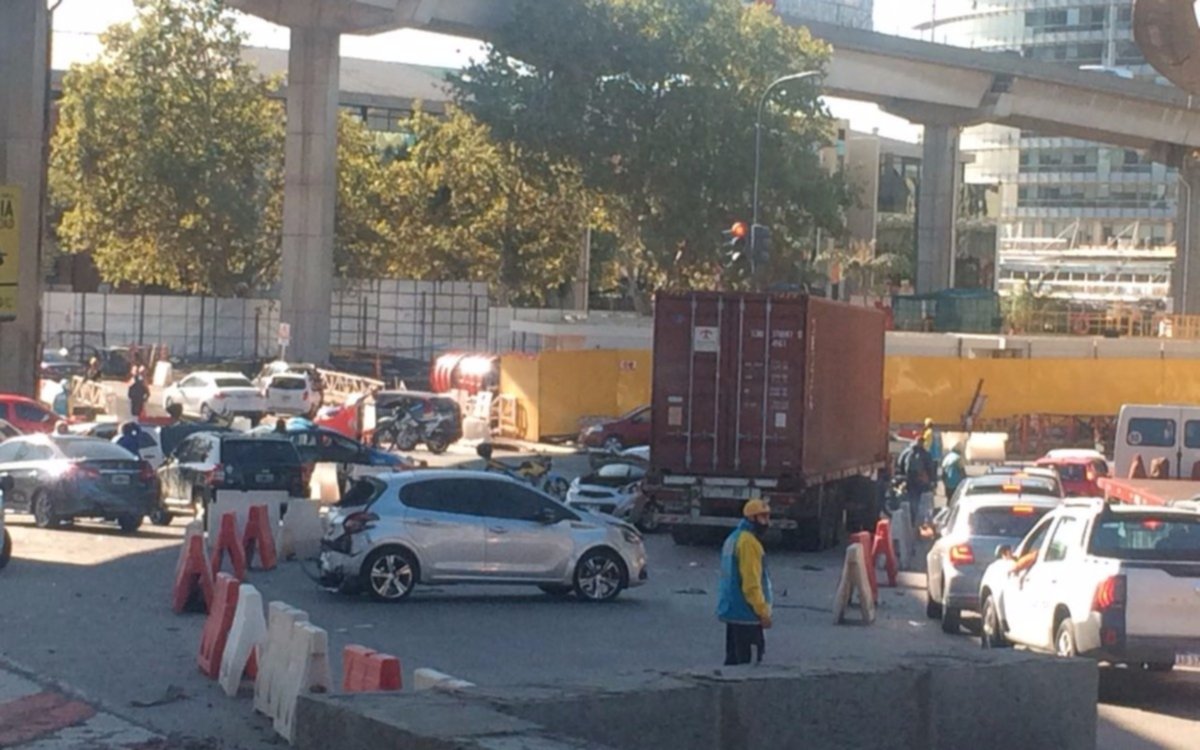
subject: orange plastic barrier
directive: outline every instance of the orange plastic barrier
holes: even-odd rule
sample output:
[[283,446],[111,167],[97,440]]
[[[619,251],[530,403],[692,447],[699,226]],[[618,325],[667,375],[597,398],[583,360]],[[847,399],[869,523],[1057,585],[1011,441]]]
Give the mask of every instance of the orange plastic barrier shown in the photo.
[[870,532],[863,531],[849,535],[849,544],[859,544],[863,550],[863,557],[867,571],[867,575],[871,588],[873,601],[878,602],[878,584],[874,562],[874,544],[872,536]]
[[233,575],[240,581],[246,579],[246,558],[245,551],[237,536],[236,523],[236,515],[232,512],[227,512],[221,516],[217,538],[213,548],[211,564],[211,574],[215,578],[221,570],[225,555],[229,556],[233,569]]
[[871,554],[868,558],[868,568],[874,572],[879,557],[883,557],[888,578],[888,587],[895,587],[897,583],[898,565],[891,533],[891,525],[889,519],[880,519],[877,523]]
[[242,537],[242,546],[247,567],[251,565],[256,552],[259,556],[262,569],[267,570],[275,569],[277,562],[277,555],[273,531],[271,527],[269,513],[266,505],[254,505],[249,510],[248,522]]
[[225,573],[219,573],[216,578],[213,602],[204,625],[197,662],[201,672],[211,679],[217,679],[228,636],[233,623],[238,597],[240,582],[235,578]]
[[366,647],[358,645],[347,645],[343,652],[343,676],[342,687],[344,692],[371,692],[398,691],[402,689],[402,671],[398,657],[375,652]]
[[205,556],[203,536],[194,535],[186,538],[178,560],[172,595],[172,608],[175,613],[181,613],[185,611],[208,611],[213,599],[213,581],[208,561]]

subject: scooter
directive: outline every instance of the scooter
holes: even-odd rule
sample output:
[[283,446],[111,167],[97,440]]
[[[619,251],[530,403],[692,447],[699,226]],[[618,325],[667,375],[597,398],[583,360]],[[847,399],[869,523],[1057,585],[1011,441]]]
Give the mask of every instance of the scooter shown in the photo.
[[569,487],[569,482],[562,476],[553,471],[553,461],[549,456],[538,455],[524,461],[515,467],[509,464],[493,459],[493,446],[489,443],[481,443],[477,448],[477,454],[486,461],[485,470],[504,475],[530,485],[561,501],[565,500]]

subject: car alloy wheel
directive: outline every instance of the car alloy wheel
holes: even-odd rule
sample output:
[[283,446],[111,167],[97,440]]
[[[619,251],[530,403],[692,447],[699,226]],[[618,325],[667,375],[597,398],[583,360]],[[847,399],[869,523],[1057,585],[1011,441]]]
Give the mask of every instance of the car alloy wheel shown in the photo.
[[620,593],[623,581],[623,570],[620,561],[610,552],[602,550],[587,553],[577,566],[575,578],[575,589],[580,598],[585,601],[598,602],[611,600]]
[[610,436],[603,442],[603,447],[606,452],[615,454],[620,452],[624,446],[622,440],[616,436]]
[[1058,656],[1066,658],[1072,658],[1078,655],[1073,625],[1069,619],[1065,619],[1058,625],[1055,642],[1055,650]]
[[661,525],[657,517],[660,509],[657,503],[651,502],[644,506],[640,517],[636,525],[637,528],[644,533],[649,534],[657,533],[660,529]]
[[57,527],[60,520],[53,510],[53,504],[49,495],[44,492],[38,492],[33,499],[33,513],[35,521],[35,525],[40,528],[47,529]]
[[981,648],[988,649],[1005,647],[1007,643],[1002,632],[1002,627],[997,606],[993,598],[989,596],[984,602],[981,631]]
[[409,555],[398,549],[383,549],[372,554],[367,563],[366,567],[369,589],[372,597],[380,601],[391,602],[401,601],[411,593],[416,579],[415,566]]

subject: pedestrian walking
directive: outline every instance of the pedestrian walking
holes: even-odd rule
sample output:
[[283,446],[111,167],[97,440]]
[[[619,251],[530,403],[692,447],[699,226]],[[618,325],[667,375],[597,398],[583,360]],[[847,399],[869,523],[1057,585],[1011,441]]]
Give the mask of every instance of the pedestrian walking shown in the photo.
[[130,404],[132,417],[139,420],[143,415],[144,407],[150,396],[150,391],[142,376],[136,375],[129,388],[127,394]]
[[946,500],[946,507],[951,507],[951,502],[959,485],[965,477],[966,466],[961,443],[956,443],[946,455],[941,464],[942,478]]
[[721,568],[717,614],[720,621],[726,624],[726,666],[762,662],[765,650],[764,630],[772,627],[772,587],[765,560],[765,553],[762,541],[769,527],[770,513],[769,507],[763,500],[751,499],[743,508],[743,519],[725,541],[721,555]]

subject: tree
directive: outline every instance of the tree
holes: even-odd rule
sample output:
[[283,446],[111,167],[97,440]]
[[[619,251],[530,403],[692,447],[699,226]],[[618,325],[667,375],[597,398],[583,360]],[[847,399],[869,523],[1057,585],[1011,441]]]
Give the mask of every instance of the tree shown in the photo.
[[281,106],[267,98],[275,84],[260,78],[240,58],[242,39],[221,0],[135,0],[136,22],[116,25],[102,35],[103,55],[94,63],[74,67],[65,75],[58,128],[52,146],[50,190],[62,217],[57,229],[60,241],[69,252],[92,254],[103,278],[108,282],[164,286],[182,292],[234,295],[274,280],[278,268],[282,190],[283,119]]
[[584,231],[593,221],[595,201],[584,189],[578,170],[522,153],[516,145],[497,142],[481,124],[459,109],[450,108],[443,120],[417,110],[403,125],[413,145],[385,167],[381,203],[382,217],[378,223],[386,252],[372,271],[407,278],[473,280],[489,282],[500,301],[513,304],[543,304],[554,299],[572,277]]
[[[821,67],[828,53],[805,30],[786,26],[764,6],[745,7],[741,0],[519,0],[514,22],[496,33],[489,55],[455,79],[459,104],[491,128],[496,137],[515,143],[524,158],[577,165],[585,185],[605,198],[621,243],[625,277],[635,289],[647,281],[701,285],[717,283],[720,259],[719,233],[736,219],[749,220],[752,178],[755,111],[760,94],[778,76]],[[842,231],[841,212],[851,197],[845,186],[820,168],[815,146],[827,141],[830,121],[811,82],[784,87],[772,100],[764,120],[761,220],[773,230],[774,269],[803,263],[803,247],[816,226],[835,234]]]

